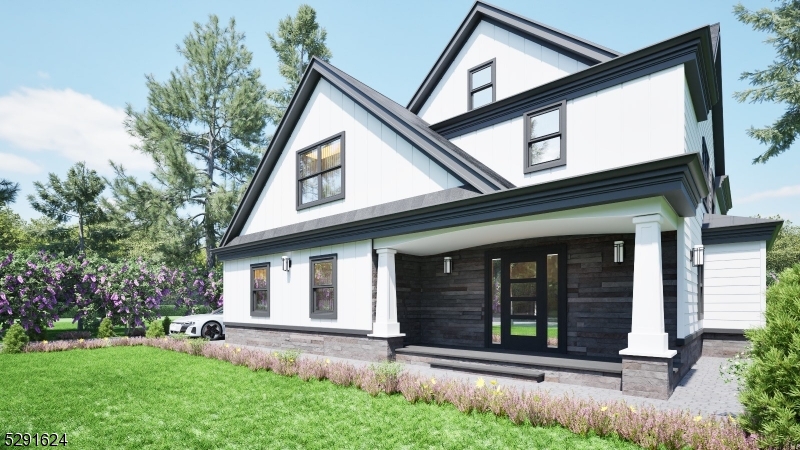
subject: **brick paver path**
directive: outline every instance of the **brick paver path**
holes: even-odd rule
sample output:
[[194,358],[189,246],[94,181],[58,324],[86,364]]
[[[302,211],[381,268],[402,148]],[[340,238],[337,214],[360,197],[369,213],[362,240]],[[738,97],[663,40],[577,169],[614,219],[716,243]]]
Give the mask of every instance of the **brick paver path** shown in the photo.
[[[718,416],[737,415],[743,411],[737,397],[737,387],[735,383],[724,383],[719,373],[720,365],[726,362],[726,358],[708,357],[701,357],[680,382],[669,400],[660,400],[624,395],[621,391],[599,388],[564,384],[545,381],[541,383],[519,379],[499,377],[441,369],[432,369],[426,365],[408,364],[404,368],[409,372],[444,379],[461,378],[473,383],[482,377],[485,381],[496,380],[503,386],[513,386],[527,391],[542,390],[555,395],[562,394],[594,399],[600,402],[610,402],[621,400],[633,405],[651,405],[662,410],[688,410],[692,413],[706,417],[714,415]],[[371,364],[364,361],[329,357],[330,361],[343,361],[359,366]],[[324,358],[328,357],[309,354],[303,354],[302,357]],[[260,347],[249,347],[260,350],[268,350]],[[217,341],[213,344],[221,344],[225,341]]]

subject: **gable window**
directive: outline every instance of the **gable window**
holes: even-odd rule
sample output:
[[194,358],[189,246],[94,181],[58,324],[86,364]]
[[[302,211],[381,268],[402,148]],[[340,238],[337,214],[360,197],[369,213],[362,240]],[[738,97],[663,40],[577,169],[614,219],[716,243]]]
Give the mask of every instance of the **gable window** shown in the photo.
[[495,58],[468,70],[468,111],[485,105],[494,102],[496,97],[495,74]]
[[270,297],[269,280],[270,276],[269,272],[270,266],[269,262],[261,264],[255,264],[250,266],[251,280],[251,315],[269,317],[270,315]]
[[336,294],[337,278],[337,254],[320,256],[310,258],[310,318],[316,318],[337,319],[337,298]]
[[565,112],[566,101],[527,113],[524,117],[524,128],[525,132],[524,145],[524,172],[527,173],[559,166],[566,164],[566,138],[565,127],[566,123]]
[[333,201],[344,198],[344,149],[345,133],[343,132],[297,152],[297,210],[312,206]]

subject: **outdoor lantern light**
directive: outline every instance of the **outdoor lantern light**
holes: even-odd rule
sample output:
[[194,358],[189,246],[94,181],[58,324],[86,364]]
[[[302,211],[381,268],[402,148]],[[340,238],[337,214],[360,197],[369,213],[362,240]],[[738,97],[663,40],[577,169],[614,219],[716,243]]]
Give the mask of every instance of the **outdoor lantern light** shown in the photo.
[[283,271],[289,271],[291,267],[291,260],[289,256],[282,256],[282,265]]
[[700,245],[695,245],[692,250],[692,262],[693,266],[704,266],[704,246]]
[[444,257],[444,273],[449,275],[452,271],[452,257]]
[[622,263],[624,259],[624,241],[615,241],[614,244],[614,262],[617,263]]

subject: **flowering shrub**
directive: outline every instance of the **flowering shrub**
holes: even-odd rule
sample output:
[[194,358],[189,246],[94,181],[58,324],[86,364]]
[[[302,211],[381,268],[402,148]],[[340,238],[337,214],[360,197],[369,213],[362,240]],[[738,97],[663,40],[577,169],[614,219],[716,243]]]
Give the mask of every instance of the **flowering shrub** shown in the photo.
[[757,435],[747,435],[733,418],[720,419],[695,416],[685,411],[660,411],[651,406],[643,408],[627,404],[623,401],[606,403],[566,396],[555,396],[541,392],[528,392],[504,387],[492,380],[487,382],[481,377],[475,384],[460,380],[440,380],[402,372],[402,368],[392,367],[388,372],[397,374],[396,384],[385,383],[374,367],[357,367],[351,364],[326,360],[300,358],[297,351],[270,353],[240,348],[230,345],[208,345],[206,341],[168,338],[126,338],[28,343],[24,352],[42,352],[61,351],[78,348],[92,349],[113,346],[143,345],[217,359],[248,367],[252,370],[271,370],[277,373],[297,374],[300,378],[306,380],[326,378],[336,385],[347,386],[354,384],[372,395],[401,393],[408,402],[449,403],[466,412],[474,411],[491,412],[519,424],[529,423],[534,426],[562,426],[582,435],[616,436],[646,448],[718,450],[727,449],[757,449]]
[[109,318],[115,323],[127,325],[129,333],[160,317],[160,306],[165,300],[180,307],[218,307],[222,305],[222,284],[219,270],[203,273],[196,269],[188,270],[169,269],[163,266],[157,266],[142,260],[113,263],[100,259],[91,259],[84,257],[57,257],[40,252],[26,257],[10,254],[0,261],[0,330],[6,329],[17,321],[31,335],[41,334],[64,314],[95,325],[104,318]]
[[58,339],[63,340],[91,339],[92,335],[90,331],[67,331],[65,332],[61,332],[57,334]]

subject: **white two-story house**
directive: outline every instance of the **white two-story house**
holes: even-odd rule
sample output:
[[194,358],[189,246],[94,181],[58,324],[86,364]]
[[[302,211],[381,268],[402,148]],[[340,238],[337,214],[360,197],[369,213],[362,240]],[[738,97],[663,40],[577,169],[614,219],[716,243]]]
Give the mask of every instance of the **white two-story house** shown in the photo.
[[313,59],[215,255],[223,261],[226,334],[229,342],[367,360],[396,359],[418,364],[499,373],[617,389],[636,395],[665,398],[704,350],[721,354],[740,348],[743,330],[764,323],[766,252],[782,222],[731,216],[730,179],[725,169],[720,26],[709,25],[625,55],[479,1],[470,11],[406,107],[398,104],[328,63]]

